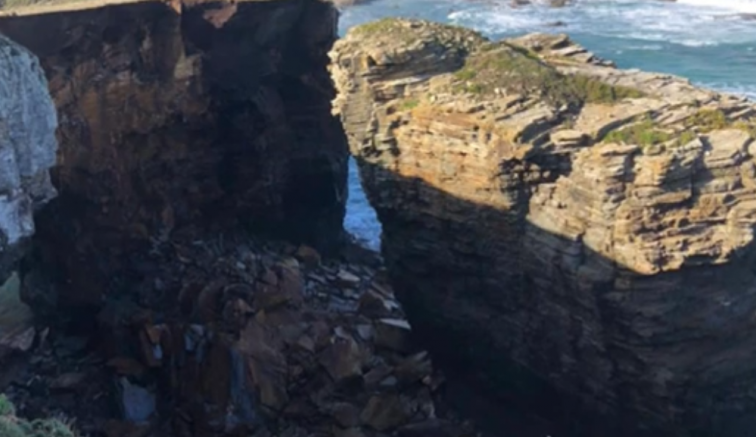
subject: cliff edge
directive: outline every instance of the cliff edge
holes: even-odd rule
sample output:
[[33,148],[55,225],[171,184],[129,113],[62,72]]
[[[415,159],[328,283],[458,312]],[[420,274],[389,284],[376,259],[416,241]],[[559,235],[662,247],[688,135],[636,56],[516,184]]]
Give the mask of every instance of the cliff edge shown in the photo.
[[609,431],[612,435],[741,436],[756,410],[750,388],[756,380],[751,366],[756,358],[756,286],[753,227],[756,222],[755,108],[751,101],[694,87],[689,82],[673,76],[618,69],[562,36],[535,34],[494,43],[469,30],[422,21],[388,19],[353,28],[332,50],[332,74],[339,93],[334,102],[348,135],[351,151],[358,158],[363,184],[383,226],[382,249],[393,284],[414,328],[448,367],[498,398],[515,397],[519,406],[559,419],[581,435]]

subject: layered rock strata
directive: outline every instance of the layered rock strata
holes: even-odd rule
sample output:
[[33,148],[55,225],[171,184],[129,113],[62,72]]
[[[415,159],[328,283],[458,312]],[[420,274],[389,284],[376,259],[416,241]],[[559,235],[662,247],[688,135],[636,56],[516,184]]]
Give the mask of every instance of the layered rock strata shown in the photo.
[[413,20],[384,20],[354,28],[332,50],[332,73],[339,92],[335,103],[346,130],[369,199],[383,226],[382,249],[393,284],[413,326],[440,360],[499,397],[513,397],[525,410],[537,410],[572,426],[577,435],[664,436],[740,436],[752,429],[756,404],[752,391],[756,353],[756,278],[754,274],[753,227],[756,222],[755,105],[744,99],[704,90],[673,76],[618,69],[560,35],[532,35],[494,43],[466,29]]
[[[144,274],[144,253],[169,243],[172,232],[188,224],[226,227],[242,225],[328,250],[339,240],[345,205],[347,150],[342,128],[330,112],[333,88],[326,70],[327,52],[336,36],[337,11],[330,4],[314,0],[282,0],[278,1],[202,2],[92,2],[39,6],[6,12],[0,18],[0,32],[33,51],[41,60],[60,119],[58,164],[53,173],[53,180],[61,196],[38,217],[36,264],[52,270],[64,302],[80,305],[101,305],[103,297]],[[45,279],[27,275],[28,293],[49,300]]]

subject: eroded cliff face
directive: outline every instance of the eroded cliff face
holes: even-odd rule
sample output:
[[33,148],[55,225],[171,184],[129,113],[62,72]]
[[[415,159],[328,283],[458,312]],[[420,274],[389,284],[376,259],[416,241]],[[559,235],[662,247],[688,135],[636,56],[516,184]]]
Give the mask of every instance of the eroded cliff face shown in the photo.
[[[22,257],[27,254],[34,231],[33,213],[55,196],[56,192],[50,182],[49,170],[54,165],[57,146],[55,131],[57,121],[55,109],[47,88],[47,82],[35,56],[25,49],[0,35],[0,285],[8,279]],[[17,290],[2,287],[0,291],[0,367],[7,364],[4,360],[6,354],[20,350],[28,350],[35,338],[29,309],[19,301]]]
[[754,275],[753,226],[756,221],[756,167],[754,163],[754,105],[742,99],[699,89],[676,77],[617,69],[561,36],[534,35],[495,44],[468,30],[418,21],[384,20],[355,28],[333,48],[331,70],[340,94],[335,101],[360,168],[365,190],[383,225],[383,251],[393,283],[415,329],[447,365],[498,396],[515,397],[517,405],[572,423],[577,435],[666,435],[737,436],[750,429],[756,408],[752,392],[756,354],[756,279]]
[[[37,7],[11,12],[0,17],[0,31],[40,56],[60,118],[58,163],[52,178],[61,195],[58,200],[38,216],[38,258],[32,264],[56,267],[54,280],[63,287],[61,297],[70,304],[100,305],[103,296],[122,286],[123,282],[146,274],[145,252],[169,242],[172,231],[185,227],[225,229],[239,224],[328,250],[339,240],[345,205],[347,149],[343,131],[329,110],[334,91],[326,70],[327,52],[336,36],[337,13],[330,4],[313,0],[283,0],[279,1],[205,2],[109,2]],[[48,291],[27,290],[30,294],[49,295]],[[34,289],[33,274],[26,283]]]
[[50,182],[49,169],[54,165],[57,146],[55,135],[57,120],[54,106],[47,89],[47,82],[35,56],[22,47],[0,35],[0,136],[0,281],[5,281],[10,273],[11,268],[22,256],[34,231],[33,212],[54,197],[56,193]]

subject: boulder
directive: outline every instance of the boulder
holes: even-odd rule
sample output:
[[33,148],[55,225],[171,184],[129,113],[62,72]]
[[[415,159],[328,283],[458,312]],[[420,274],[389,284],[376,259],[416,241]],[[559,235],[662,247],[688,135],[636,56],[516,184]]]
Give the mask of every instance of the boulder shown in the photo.
[[736,437],[753,428],[756,408],[750,387],[756,382],[752,364],[756,359],[756,286],[754,228],[756,221],[756,107],[745,99],[701,89],[678,77],[616,68],[561,35],[536,34],[493,43],[471,30],[416,20],[387,19],[354,28],[331,50],[332,74],[338,90],[334,105],[344,124],[369,199],[383,226],[383,253],[391,280],[414,331],[454,379],[496,400],[511,399],[510,407],[540,413],[580,435]]

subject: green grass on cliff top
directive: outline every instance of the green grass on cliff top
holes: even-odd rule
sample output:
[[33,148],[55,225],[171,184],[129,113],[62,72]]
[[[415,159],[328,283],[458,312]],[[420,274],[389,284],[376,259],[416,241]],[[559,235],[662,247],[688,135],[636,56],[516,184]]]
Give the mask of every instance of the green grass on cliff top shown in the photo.
[[490,95],[498,90],[519,94],[537,95],[545,101],[556,106],[572,106],[587,103],[613,103],[628,98],[642,97],[643,93],[635,89],[610,85],[593,78],[580,74],[564,75],[543,61],[534,53],[504,42],[491,42],[478,33],[466,28],[426,21],[395,18],[385,18],[355,27],[352,31],[369,43],[384,45],[394,43],[409,47],[426,42],[436,43],[450,50],[458,49],[468,53],[465,63],[454,75],[457,81],[451,90],[471,94]]
[[538,95],[553,106],[571,106],[586,103],[603,103],[610,104],[628,98],[643,97],[643,93],[635,89],[610,85],[593,78],[581,74],[563,75],[553,67],[545,63],[534,54],[524,49],[512,46],[505,42],[489,43],[480,50],[468,57],[464,66],[454,74],[460,83],[457,89],[476,94],[489,94],[499,89],[511,93]]

